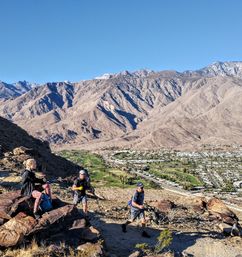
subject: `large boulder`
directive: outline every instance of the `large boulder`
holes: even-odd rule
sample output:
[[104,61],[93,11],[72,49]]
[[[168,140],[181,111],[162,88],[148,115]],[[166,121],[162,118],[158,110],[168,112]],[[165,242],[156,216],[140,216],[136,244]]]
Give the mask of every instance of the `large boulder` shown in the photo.
[[175,207],[175,204],[169,200],[160,200],[155,203],[155,207],[162,213],[169,213],[169,211]]
[[85,219],[83,218],[78,218],[80,219],[75,219],[71,226],[68,230],[66,234],[70,239],[69,242],[73,245],[77,244],[76,243],[80,244],[82,242],[97,242],[100,238],[100,233],[96,228],[92,227],[94,226],[88,227]]
[[26,148],[26,147],[21,146],[19,147],[18,147],[14,149],[13,150],[13,154],[16,156],[24,154],[34,154],[34,153],[33,149]]
[[212,198],[208,201],[207,205],[207,209],[210,215],[211,215],[225,223],[232,225],[238,222],[238,218],[235,213],[230,210],[220,199],[216,198]]
[[[82,229],[83,237],[94,238],[94,233],[87,233],[86,228],[86,222],[82,219],[80,214],[75,206],[66,203],[54,196],[53,199],[53,203],[54,209],[48,212],[44,213],[38,221],[33,218],[33,200],[29,197],[21,197],[20,191],[10,192],[0,195],[0,226],[0,246],[5,247],[14,246],[22,242],[25,237],[30,237],[34,236],[38,239],[42,240],[46,238],[49,238],[61,232],[63,240],[68,232],[71,227],[73,230]],[[80,241],[81,237],[81,232],[75,235],[78,240],[75,241]],[[71,232],[69,236],[73,236]]]
[[195,212],[201,213],[205,211],[206,210],[207,202],[206,198],[204,197],[200,197],[199,196],[191,198],[188,205],[190,205]]
[[85,241],[92,242],[93,242],[97,241],[100,237],[100,232],[95,228],[91,226],[92,227],[88,227],[80,230],[80,238]]
[[21,197],[20,191],[12,191],[14,192],[9,192],[2,194],[0,194],[0,211],[4,212],[4,213],[8,214],[11,209],[11,208],[16,201]]
[[91,257],[98,257],[103,256],[103,249],[102,245],[98,243],[92,244],[88,242],[88,243],[83,244],[77,247],[77,250],[80,251],[82,256]]
[[75,206],[73,205],[66,205],[57,209],[51,210],[50,212],[44,213],[42,217],[39,221],[39,225],[42,226],[49,225],[53,224],[59,220],[64,220],[62,219],[69,217],[74,215],[72,214],[77,214],[77,210]]
[[10,219],[11,219],[11,216],[9,215],[5,212],[0,210],[0,225],[4,224],[4,223]]
[[142,256],[142,255],[141,251],[138,251],[138,250],[134,252],[130,255],[128,256],[131,257],[138,257]]
[[23,241],[24,237],[30,233],[35,226],[36,226],[37,222],[33,217],[29,216],[28,216],[24,213],[20,212],[13,218],[0,227],[0,246],[3,247],[15,246],[16,245]]

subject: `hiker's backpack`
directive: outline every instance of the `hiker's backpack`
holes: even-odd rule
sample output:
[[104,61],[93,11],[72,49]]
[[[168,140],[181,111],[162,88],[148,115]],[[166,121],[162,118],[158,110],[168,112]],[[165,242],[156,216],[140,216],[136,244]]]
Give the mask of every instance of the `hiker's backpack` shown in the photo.
[[42,194],[42,200],[41,198],[40,208],[42,212],[47,212],[53,209],[53,207],[49,196],[45,194]]
[[128,207],[132,207],[133,195],[130,200],[128,202]]
[[[132,203],[134,196],[134,194],[128,202],[128,207],[132,207]],[[139,194],[138,191],[137,193]]]

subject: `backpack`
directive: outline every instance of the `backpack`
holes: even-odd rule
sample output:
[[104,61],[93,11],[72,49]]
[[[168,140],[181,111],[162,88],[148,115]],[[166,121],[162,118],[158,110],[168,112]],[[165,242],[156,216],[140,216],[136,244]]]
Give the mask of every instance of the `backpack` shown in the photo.
[[[128,207],[132,207],[132,202],[133,200],[134,194],[128,202]],[[139,195],[139,192],[136,191],[135,193],[136,193]]]
[[41,198],[40,208],[42,212],[47,212],[53,209],[53,207],[49,196],[45,194],[42,194],[42,200]]

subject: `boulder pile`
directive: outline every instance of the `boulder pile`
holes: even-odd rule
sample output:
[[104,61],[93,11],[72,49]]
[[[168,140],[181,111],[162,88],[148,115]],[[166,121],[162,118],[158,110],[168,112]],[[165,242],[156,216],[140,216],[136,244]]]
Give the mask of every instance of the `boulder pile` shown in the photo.
[[[40,242],[44,241],[47,245],[51,245],[62,242],[66,244],[80,249],[85,252],[90,245],[92,249],[96,249],[99,253],[102,252],[100,247],[98,247],[100,236],[99,230],[91,226],[87,226],[86,220],[75,206],[61,201],[61,200],[55,197],[53,199],[53,203],[54,209],[43,214],[41,218],[37,220],[33,217],[31,208],[33,203],[29,197],[21,197],[19,190],[14,192],[8,192],[0,195],[0,220],[1,224],[0,229],[0,248],[4,249],[8,247],[14,247],[26,242],[30,242],[33,237]],[[89,244],[82,246],[88,242]]]

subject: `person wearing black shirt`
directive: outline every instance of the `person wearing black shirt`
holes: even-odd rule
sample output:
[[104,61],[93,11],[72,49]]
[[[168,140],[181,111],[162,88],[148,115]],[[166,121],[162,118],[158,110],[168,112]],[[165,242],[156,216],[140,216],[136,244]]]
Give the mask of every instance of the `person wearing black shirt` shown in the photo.
[[72,188],[73,192],[74,190],[74,195],[73,204],[76,205],[79,203],[82,203],[84,215],[87,216],[88,209],[87,200],[86,190],[89,189],[87,177],[85,170],[80,170],[79,175],[79,176],[76,180],[75,178]]
[[33,213],[37,220],[40,216],[38,212],[40,203],[42,198],[42,191],[45,191],[46,195],[47,195],[51,198],[51,190],[49,185],[45,179],[41,179],[36,177],[35,173],[36,167],[37,165],[35,160],[33,159],[28,159],[26,162],[26,168],[24,172],[22,174],[22,178],[21,195],[26,196],[32,196],[35,200]]

